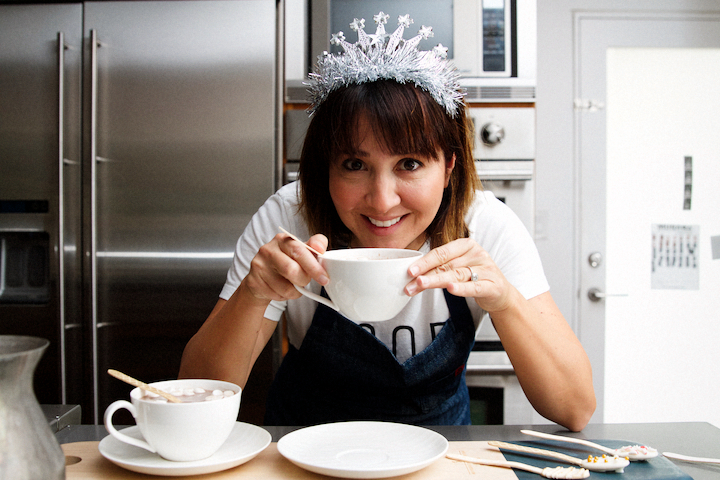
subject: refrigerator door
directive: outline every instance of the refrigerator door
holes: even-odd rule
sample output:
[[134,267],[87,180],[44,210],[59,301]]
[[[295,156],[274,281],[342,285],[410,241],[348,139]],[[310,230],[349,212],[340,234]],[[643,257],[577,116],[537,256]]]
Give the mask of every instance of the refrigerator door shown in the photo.
[[81,100],[82,8],[80,4],[55,4],[51,5],[0,5],[0,334],[31,335],[49,339],[50,345],[38,365],[35,377],[35,393],[41,403],[80,403],[81,397],[82,347],[80,261],[81,150],[80,131]]
[[275,175],[276,2],[272,0],[223,1],[91,2],[85,3],[84,32],[86,41],[85,100],[85,200],[84,231],[87,261],[89,334],[91,341],[94,422],[99,420],[108,404],[119,398],[126,398],[129,387],[106,375],[110,367],[147,382],[176,377],[184,346],[210,312],[218,298],[238,238],[253,213],[274,190]]

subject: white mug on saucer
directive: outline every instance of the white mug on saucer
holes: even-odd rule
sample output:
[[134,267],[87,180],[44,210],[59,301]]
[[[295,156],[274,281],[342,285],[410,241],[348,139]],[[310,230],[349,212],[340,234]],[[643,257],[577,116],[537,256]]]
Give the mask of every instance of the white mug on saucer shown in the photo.
[[338,311],[351,320],[358,323],[384,321],[395,317],[405,306],[410,298],[405,294],[404,289],[411,279],[408,270],[409,266],[422,256],[421,252],[415,250],[384,248],[358,248],[327,251],[318,257],[319,261],[327,271],[330,281],[325,287],[329,300],[302,287],[295,286],[299,292]]
[[[157,395],[150,397],[140,388],[133,389],[130,394],[132,403],[122,400],[115,401],[105,410],[104,423],[109,433],[120,441],[157,453],[168,461],[192,461],[204,459],[215,453],[228,438],[236,423],[240,405],[241,388],[233,383],[216,380],[188,379],[152,383],[151,386],[171,394],[186,391],[178,399],[183,400],[195,399],[200,401],[183,401],[179,403],[172,403]],[[133,415],[144,440],[133,438],[117,430],[112,423],[112,417],[115,411],[122,408],[127,409]],[[200,389],[210,392],[216,391],[227,392],[205,401],[201,392],[193,396],[188,396],[193,389]]]

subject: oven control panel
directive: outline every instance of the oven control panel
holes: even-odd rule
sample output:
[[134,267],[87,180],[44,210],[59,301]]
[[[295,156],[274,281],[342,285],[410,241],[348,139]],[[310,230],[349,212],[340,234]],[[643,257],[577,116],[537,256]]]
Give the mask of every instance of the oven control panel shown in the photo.
[[531,107],[475,107],[468,110],[473,121],[475,134],[474,149],[476,160],[535,160],[535,109]]

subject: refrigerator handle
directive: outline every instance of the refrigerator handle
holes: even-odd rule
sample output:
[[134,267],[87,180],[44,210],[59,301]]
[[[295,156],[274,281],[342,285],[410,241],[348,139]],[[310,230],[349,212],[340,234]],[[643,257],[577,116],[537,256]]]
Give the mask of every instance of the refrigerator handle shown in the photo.
[[58,54],[58,218],[58,284],[59,334],[61,393],[61,403],[66,405],[66,377],[65,326],[66,322],[65,313],[65,248],[64,235],[65,231],[64,218],[64,163],[64,97],[65,81],[64,68],[66,47],[63,32],[58,32],[57,42]]
[[94,424],[98,424],[99,416],[98,361],[97,342],[97,218],[97,174],[96,170],[97,164],[97,115],[98,81],[97,51],[98,45],[97,31],[91,28],[90,33],[90,144],[90,236],[90,250],[89,254],[90,272],[90,297],[91,319],[91,340],[93,407]]

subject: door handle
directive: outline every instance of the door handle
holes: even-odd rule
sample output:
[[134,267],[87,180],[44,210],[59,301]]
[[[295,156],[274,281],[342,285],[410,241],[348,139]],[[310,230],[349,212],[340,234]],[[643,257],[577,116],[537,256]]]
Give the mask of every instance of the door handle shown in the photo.
[[588,290],[587,296],[590,300],[594,302],[598,302],[602,299],[609,297],[613,297],[628,296],[628,293],[619,293],[611,294],[603,292],[597,288],[592,288]]
[[90,206],[89,210],[90,222],[89,260],[90,268],[90,300],[91,318],[92,384],[94,419],[94,423],[98,424],[99,395],[98,374],[98,349],[97,326],[98,322],[97,277],[97,151],[97,113],[98,91],[98,61],[97,57],[98,39],[97,31],[91,28],[90,33],[90,152],[89,156],[90,184]]
[[64,73],[65,55],[65,47],[64,32],[58,32],[57,37],[58,72],[58,187],[57,191],[58,197],[57,229],[58,233],[58,301],[60,340],[59,338],[61,385],[61,403],[66,403],[65,325],[65,248],[64,235],[65,231],[64,218],[65,213],[64,194],[64,168],[65,164],[64,153],[64,100],[65,77]]

